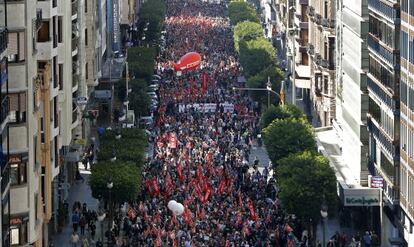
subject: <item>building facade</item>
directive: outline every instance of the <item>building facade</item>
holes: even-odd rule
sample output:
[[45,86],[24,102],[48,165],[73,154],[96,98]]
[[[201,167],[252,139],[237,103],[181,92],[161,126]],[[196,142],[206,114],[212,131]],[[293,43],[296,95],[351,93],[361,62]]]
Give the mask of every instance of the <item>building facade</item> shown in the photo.
[[369,133],[369,159],[368,167],[371,175],[378,177],[383,181],[383,206],[380,212],[383,216],[380,223],[381,227],[382,244],[396,245],[398,237],[398,217],[399,183],[400,157],[399,153],[400,145],[400,131],[399,127],[400,119],[400,106],[399,102],[400,94],[400,68],[399,47],[400,25],[400,11],[398,2],[390,1],[368,0],[369,20],[369,27],[367,39],[367,43],[369,54],[368,61],[367,88],[369,93],[367,122]]
[[0,81],[1,89],[0,100],[1,104],[0,109],[0,133],[2,141],[0,147],[0,193],[1,197],[0,208],[0,228],[1,232],[0,241],[0,245],[6,247],[10,246],[10,175],[9,152],[9,133],[8,124],[10,117],[10,99],[8,95],[8,87],[7,54],[8,34],[7,27],[5,2],[0,0]]
[[310,58],[311,94],[312,101],[314,110],[317,114],[321,126],[330,126],[335,118],[335,96],[336,92],[335,73],[335,45],[336,41],[335,34],[335,21],[336,17],[334,0],[310,0],[308,9],[309,21],[309,36],[308,53]]
[[400,177],[399,181],[400,191],[399,190],[401,213],[401,223],[402,227],[401,231],[404,237],[405,242],[411,247],[414,243],[414,155],[414,121],[413,117],[414,107],[414,32],[414,1],[400,0],[401,20],[401,27],[399,39],[401,60],[400,83],[400,131]]

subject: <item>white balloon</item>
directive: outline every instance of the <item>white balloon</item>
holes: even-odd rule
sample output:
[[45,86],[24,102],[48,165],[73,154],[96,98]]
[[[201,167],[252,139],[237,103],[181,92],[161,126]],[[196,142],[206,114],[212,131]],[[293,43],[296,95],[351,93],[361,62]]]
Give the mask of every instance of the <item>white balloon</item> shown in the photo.
[[174,205],[174,209],[173,212],[177,215],[182,215],[184,211],[184,207],[181,203],[177,203]]
[[168,203],[167,207],[172,211],[173,211],[174,205],[178,203],[174,200],[170,200]]

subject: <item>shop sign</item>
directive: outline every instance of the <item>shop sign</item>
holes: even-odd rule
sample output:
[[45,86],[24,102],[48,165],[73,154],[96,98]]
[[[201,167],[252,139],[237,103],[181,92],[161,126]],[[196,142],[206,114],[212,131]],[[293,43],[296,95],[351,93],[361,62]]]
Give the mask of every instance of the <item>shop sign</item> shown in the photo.
[[371,179],[371,187],[374,188],[383,188],[384,179],[380,176],[373,176]]
[[380,201],[379,196],[371,196],[367,197],[363,196],[345,196],[344,201],[344,206],[378,206],[380,205]]
[[74,139],[74,144],[79,145],[85,146],[86,144],[86,139],[76,139],[75,141]]

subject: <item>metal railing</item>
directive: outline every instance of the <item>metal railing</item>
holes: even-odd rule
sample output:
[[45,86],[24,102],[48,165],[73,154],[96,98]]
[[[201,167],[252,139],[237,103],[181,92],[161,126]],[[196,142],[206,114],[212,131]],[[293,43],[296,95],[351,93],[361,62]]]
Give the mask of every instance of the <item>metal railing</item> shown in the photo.
[[1,107],[0,118],[1,123],[3,123],[7,117],[9,113],[9,101],[10,101],[8,96],[5,96],[5,99],[4,97],[1,103]]
[[72,0],[72,16],[76,15],[78,12],[78,1],[76,0]]
[[8,42],[8,32],[7,28],[3,27],[1,27],[0,30],[0,53],[4,52],[6,50]]

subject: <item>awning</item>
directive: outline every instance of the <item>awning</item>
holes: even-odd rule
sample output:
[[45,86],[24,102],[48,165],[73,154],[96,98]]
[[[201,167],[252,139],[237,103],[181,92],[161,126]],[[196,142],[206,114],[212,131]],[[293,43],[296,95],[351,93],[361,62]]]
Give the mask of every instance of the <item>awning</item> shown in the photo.
[[295,79],[295,84],[296,88],[302,88],[309,89],[311,88],[311,84],[310,79]]
[[310,66],[304,65],[296,65],[295,69],[297,76],[297,77],[304,78],[310,78],[311,76],[310,70]]

